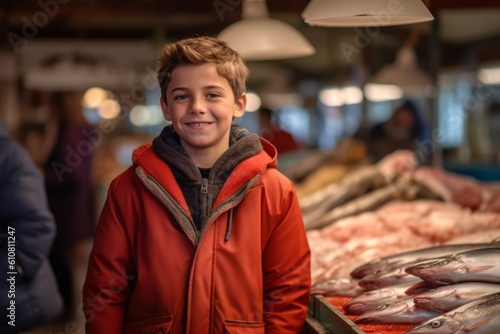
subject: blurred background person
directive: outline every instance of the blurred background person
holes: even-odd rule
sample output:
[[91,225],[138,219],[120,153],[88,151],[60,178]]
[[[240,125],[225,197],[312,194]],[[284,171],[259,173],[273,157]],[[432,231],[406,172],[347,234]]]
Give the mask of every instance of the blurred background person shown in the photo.
[[380,160],[385,156],[397,150],[403,150],[405,149],[414,151],[418,149],[423,149],[424,145],[429,145],[430,133],[429,127],[426,123],[420,111],[414,102],[407,100],[398,106],[394,111],[389,119],[372,127],[364,137],[366,147],[368,156],[375,162]]
[[259,109],[259,129],[260,127],[259,135],[273,144],[276,148],[279,154],[281,154],[296,151],[300,149],[300,146],[295,139],[292,134],[280,128],[276,123],[277,123],[273,118],[273,111],[269,108],[263,107]]
[[89,125],[84,117],[81,103],[84,92],[64,92],[53,94],[51,107],[52,113],[50,122],[55,122],[56,136],[55,143],[44,165],[44,169],[46,188],[50,209],[54,215],[58,230],[50,258],[59,283],[65,306],[65,320],[74,320],[83,326],[83,315],[78,309],[81,305],[81,295],[94,233],[96,216],[95,210],[94,191],[92,179],[92,163],[94,150],[100,138],[96,134],[98,130]]
[[50,249],[56,233],[56,226],[52,215],[48,207],[42,176],[26,150],[9,136],[6,128],[0,122],[0,266],[1,270],[0,287],[0,306],[3,315],[0,324],[0,333],[16,333],[37,328],[54,320],[59,316],[63,308],[62,298],[58,290],[57,282],[48,259]]

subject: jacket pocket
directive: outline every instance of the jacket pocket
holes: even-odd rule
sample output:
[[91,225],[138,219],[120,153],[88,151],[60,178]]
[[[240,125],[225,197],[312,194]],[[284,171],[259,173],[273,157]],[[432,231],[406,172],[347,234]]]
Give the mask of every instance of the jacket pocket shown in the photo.
[[224,327],[224,333],[227,334],[265,334],[265,326],[264,322],[258,321],[252,321],[230,320],[226,320]]
[[172,334],[173,318],[172,314],[167,316],[165,316],[144,320],[130,323],[125,325],[125,334]]

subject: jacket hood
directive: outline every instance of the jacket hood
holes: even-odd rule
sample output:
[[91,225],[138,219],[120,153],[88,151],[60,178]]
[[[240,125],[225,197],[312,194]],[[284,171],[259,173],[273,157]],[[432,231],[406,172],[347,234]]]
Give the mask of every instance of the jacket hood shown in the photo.
[[202,231],[221,212],[238,204],[250,188],[268,168],[276,168],[277,151],[272,144],[239,126],[233,125],[231,129],[230,147],[218,159],[211,168],[208,178],[202,178],[200,171],[193,161],[180,145],[179,137],[170,126],[165,127],[160,135],[154,139],[152,143],[144,145],[135,150],[133,160],[142,173],[153,179],[161,193],[167,192],[171,206],[181,206],[175,210],[177,217],[188,219],[186,223]]
[[[265,139],[254,134],[250,134],[245,128],[234,124],[231,126],[230,149],[237,142],[247,137],[253,138],[248,141],[255,143],[255,139],[259,140],[263,153],[267,158],[260,161],[263,165],[264,168],[277,168],[277,150],[270,142]],[[173,144],[168,151],[177,157],[182,156],[189,159],[189,157],[179,144],[174,141],[174,138],[178,137],[172,129],[171,126],[166,126],[162,131],[162,133],[151,142],[146,143],[135,149],[132,156],[132,160],[135,165],[141,165],[145,162],[143,154],[149,150],[151,150],[155,141],[161,145],[158,138],[162,138],[166,144]],[[239,146],[247,142],[246,140],[235,147],[233,149],[239,148]]]

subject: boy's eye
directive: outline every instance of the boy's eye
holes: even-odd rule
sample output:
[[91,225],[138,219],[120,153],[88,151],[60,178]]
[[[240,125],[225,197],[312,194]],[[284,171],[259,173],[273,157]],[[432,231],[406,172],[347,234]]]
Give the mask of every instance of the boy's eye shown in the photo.
[[174,97],[174,100],[183,100],[187,98],[187,96],[185,95],[178,95]]
[[220,94],[216,93],[210,93],[206,95],[211,98],[215,98],[220,96]]

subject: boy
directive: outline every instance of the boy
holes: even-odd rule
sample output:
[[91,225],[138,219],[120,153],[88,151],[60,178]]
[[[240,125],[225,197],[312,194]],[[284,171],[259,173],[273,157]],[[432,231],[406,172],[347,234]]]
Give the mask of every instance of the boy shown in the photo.
[[211,37],[188,38],[166,46],[158,59],[161,66],[158,77],[162,93],[161,102],[164,117],[171,122],[153,142],[136,150],[133,157],[134,165],[114,180],[100,218],[83,293],[87,333],[191,333],[300,333],[306,317],[310,285],[310,255],[300,210],[292,183],[276,170],[276,149],[266,141],[240,127],[231,125],[232,119],[243,116],[246,103],[245,86],[248,70],[240,56],[223,42]]

